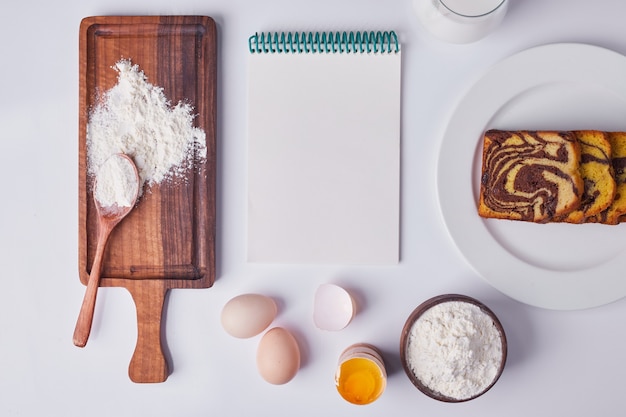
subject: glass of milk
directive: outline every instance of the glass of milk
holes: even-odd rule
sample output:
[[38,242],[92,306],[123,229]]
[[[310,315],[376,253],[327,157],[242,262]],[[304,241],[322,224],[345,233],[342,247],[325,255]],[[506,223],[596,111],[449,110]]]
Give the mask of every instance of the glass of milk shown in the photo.
[[476,41],[487,35],[499,25],[506,13],[508,5],[508,0],[412,0],[418,18],[427,30],[438,38],[448,42],[457,43],[468,43]]

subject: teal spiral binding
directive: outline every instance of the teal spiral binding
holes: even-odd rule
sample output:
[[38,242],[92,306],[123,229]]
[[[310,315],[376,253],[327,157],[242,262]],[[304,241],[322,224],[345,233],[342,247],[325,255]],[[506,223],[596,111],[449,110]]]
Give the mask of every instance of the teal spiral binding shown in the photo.
[[397,36],[394,31],[347,32],[277,32],[257,33],[249,38],[249,49],[251,53],[356,53],[397,53],[400,49]]

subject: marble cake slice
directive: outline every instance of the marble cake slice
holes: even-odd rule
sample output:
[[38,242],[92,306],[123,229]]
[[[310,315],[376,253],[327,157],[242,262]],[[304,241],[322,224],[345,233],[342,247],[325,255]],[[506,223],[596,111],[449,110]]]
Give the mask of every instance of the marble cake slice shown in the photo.
[[587,219],[587,221],[614,225],[626,220],[626,132],[608,132],[607,134],[611,147],[611,161],[616,187],[615,194],[613,200],[606,210],[594,216]]
[[573,132],[581,146],[581,159],[580,168],[584,183],[584,190],[579,208],[566,215],[562,220],[571,223],[580,223],[588,221],[607,209],[613,201],[616,191],[616,183],[611,158],[611,146],[607,133],[595,130],[581,130]]
[[573,132],[557,131],[515,131],[489,130],[484,135],[480,197],[478,208],[479,215],[486,218],[494,218],[544,223],[563,217],[579,207],[585,185],[580,171],[581,147]]

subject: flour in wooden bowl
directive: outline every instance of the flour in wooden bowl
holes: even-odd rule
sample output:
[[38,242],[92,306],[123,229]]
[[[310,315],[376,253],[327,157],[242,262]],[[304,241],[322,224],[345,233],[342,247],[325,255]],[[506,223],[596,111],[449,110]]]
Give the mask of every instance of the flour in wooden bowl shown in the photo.
[[466,296],[452,294],[435,297],[419,305],[408,318],[404,328],[401,343],[401,354],[404,368],[412,382],[424,393],[438,400],[449,402],[465,401],[478,397],[491,388],[502,372],[506,359],[506,336],[498,319],[485,305],[476,300]]

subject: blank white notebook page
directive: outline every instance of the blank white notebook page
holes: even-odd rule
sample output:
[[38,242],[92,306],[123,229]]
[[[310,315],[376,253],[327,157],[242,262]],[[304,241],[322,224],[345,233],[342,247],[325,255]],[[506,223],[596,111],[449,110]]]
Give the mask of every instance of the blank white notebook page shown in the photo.
[[399,262],[400,124],[401,58],[400,51],[379,53],[250,53],[248,87],[248,258],[250,262],[302,263],[390,264]]

